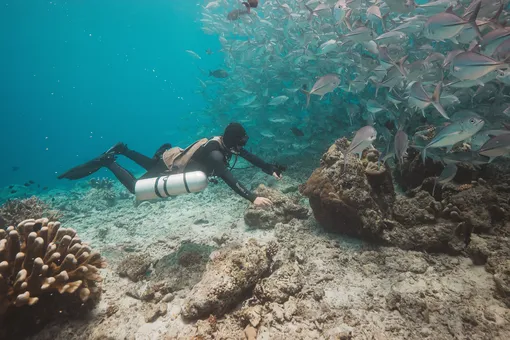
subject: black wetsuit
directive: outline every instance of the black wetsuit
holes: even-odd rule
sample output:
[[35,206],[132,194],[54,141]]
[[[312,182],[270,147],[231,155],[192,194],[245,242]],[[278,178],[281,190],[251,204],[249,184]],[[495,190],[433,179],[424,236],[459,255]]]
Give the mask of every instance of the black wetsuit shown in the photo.
[[[235,178],[228,168],[228,163],[233,154],[230,151],[226,150],[215,140],[211,140],[197,151],[192,157],[186,168],[186,172],[195,171],[202,171],[209,176],[215,176],[219,177],[231,187],[237,194],[253,202],[257,196],[251,192]],[[144,179],[171,174],[163,160],[160,154],[150,158],[135,151],[127,149],[120,154],[130,158],[148,171],[139,179]],[[137,179],[128,171],[115,162],[113,162],[107,166],[130,192],[133,193]],[[249,152],[244,149],[240,149],[239,155],[268,174],[272,174],[276,171],[275,167]]]

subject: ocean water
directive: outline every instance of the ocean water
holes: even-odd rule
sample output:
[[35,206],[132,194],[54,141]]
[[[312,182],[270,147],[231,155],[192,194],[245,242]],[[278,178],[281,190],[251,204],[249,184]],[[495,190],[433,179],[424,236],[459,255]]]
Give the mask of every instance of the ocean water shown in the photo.
[[[0,62],[2,66],[0,112],[2,165],[0,169],[0,186],[25,182],[29,179],[48,187],[67,184],[56,180],[56,174],[95,157],[118,141],[126,142],[130,147],[150,155],[164,142],[185,145],[194,141],[196,130],[201,126],[208,126],[206,136],[221,133],[223,127],[215,126],[209,117],[197,114],[205,105],[204,99],[195,93],[200,72],[185,50],[193,50],[204,53],[207,48],[219,50],[218,38],[203,34],[198,23],[200,6],[193,1],[152,1],[148,3],[137,1],[4,1],[0,11],[0,40],[2,47]],[[217,53],[203,59],[201,66],[205,69],[219,67],[222,63],[221,55]],[[12,167],[19,167],[18,171],[12,171]]]

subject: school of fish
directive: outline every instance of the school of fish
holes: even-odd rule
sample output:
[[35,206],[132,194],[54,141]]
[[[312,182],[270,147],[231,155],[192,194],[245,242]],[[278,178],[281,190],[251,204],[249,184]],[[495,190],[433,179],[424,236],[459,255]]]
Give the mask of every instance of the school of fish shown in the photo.
[[[218,35],[225,61],[221,69],[209,72],[209,77],[200,80],[200,91],[208,101],[207,114],[222,120],[228,111],[228,119],[241,121],[248,125],[266,127],[259,133],[284,148],[300,152],[333,136],[347,136],[354,139],[347,153],[359,154],[363,148],[376,146],[381,152],[381,160],[394,159],[397,166],[402,164],[409,147],[419,150],[424,163],[427,158],[444,163],[447,170],[437,183],[442,183],[456,173],[457,163],[469,163],[478,166],[510,154],[510,131],[503,122],[510,117],[510,94],[506,86],[510,84],[510,26],[505,27],[510,15],[506,10],[510,0],[438,0],[434,1],[398,0],[265,0],[252,9],[248,3],[230,0],[207,1],[201,8],[202,31],[210,35]],[[193,51],[185,51],[199,61],[201,57]]]

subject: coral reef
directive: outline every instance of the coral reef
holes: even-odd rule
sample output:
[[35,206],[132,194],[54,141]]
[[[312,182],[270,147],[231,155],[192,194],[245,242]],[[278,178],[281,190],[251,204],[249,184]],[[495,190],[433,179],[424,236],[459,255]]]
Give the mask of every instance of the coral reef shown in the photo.
[[57,210],[53,210],[44,202],[35,196],[24,199],[14,199],[6,201],[0,208],[0,228],[17,225],[24,220],[35,217],[39,218],[46,217],[51,221],[55,221],[61,218],[62,216],[61,212]]
[[306,219],[309,215],[308,209],[300,205],[292,200],[287,196],[274,189],[269,188],[261,184],[255,191],[256,195],[269,198],[273,203],[273,205],[267,209],[260,209],[254,206],[250,206],[245,213],[244,220],[247,225],[254,228],[267,229],[273,228],[278,223],[287,223],[294,218],[301,219]]
[[[394,189],[391,173],[385,166],[377,167],[376,162],[378,152],[371,150],[365,151],[360,161],[354,155],[349,155],[344,169],[344,153],[349,144],[344,137],[334,143],[321,159],[321,167],[315,170],[308,180],[300,189],[303,194],[308,197],[315,217],[326,229],[386,244],[395,245],[404,249],[436,251],[459,254],[467,244],[472,230],[482,229],[482,222],[487,216],[480,212],[470,213],[473,203],[485,192],[478,188],[456,191],[438,203],[427,191],[418,189],[409,192],[409,196],[397,195]],[[472,190],[477,190],[478,196],[473,196]],[[490,199],[485,204],[492,204],[495,199]]]
[[90,187],[96,189],[112,189],[114,185],[115,182],[111,179],[104,177],[102,178],[91,178],[88,183],[89,183]]
[[136,282],[142,280],[147,276],[147,272],[151,264],[151,260],[149,256],[145,254],[131,254],[124,259],[117,267],[117,272],[120,277],[128,277],[131,281]]
[[[90,305],[96,304],[101,295],[101,283],[102,279],[98,269],[104,268],[106,264],[98,252],[94,252],[88,245],[82,243],[72,228],[62,228],[59,222],[51,222],[46,218],[36,220],[32,219],[23,221],[15,228],[11,226],[5,231],[0,231],[0,321],[5,321],[6,328],[16,332],[14,325],[19,327],[18,332],[23,330],[19,321],[14,321],[21,314],[25,315],[22,320],[27,320],[34,305],[43,305],[38,309],[32,310],[41,312],[41,307],[45,314],[34,316],[34,322],[40,323],[41,319],[45,320],[49,314],[60,314],[63,309],[74,304],[80,306],[86,303]],[[62,294],[66,296],[67,304],[56,303]]]
[[195,319],[209,315],[213,313],[217,316],[221,316],[242,300],[245,295],[252,289],[262,277],[268,273],[271,264],[271,260],[275,255],[278,248],[277,244],[272,242],[266,246],[260,246],[255,240],[251,239],[242,247],[231,247],[224,248],[207,264],[207,269],[199,283],[195,285],[186,299],[182,307],[182,316],[186,319]]

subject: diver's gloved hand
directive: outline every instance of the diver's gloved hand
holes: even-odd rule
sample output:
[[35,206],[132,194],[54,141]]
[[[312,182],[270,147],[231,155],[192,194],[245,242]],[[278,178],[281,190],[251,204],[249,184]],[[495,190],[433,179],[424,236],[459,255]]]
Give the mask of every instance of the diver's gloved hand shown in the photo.
[[262,207],[267,207],[272,205],[273,203],[272,201],[267,198],[258,196],[253,202],[254,205]]
[[272,171],[271,170],[273,177],[275,177],[277,179],[281,179],[282,177],[282,172],[286,170],[286,166],[281,165],[277,164],[273,164],[275,165],[271,165]]

